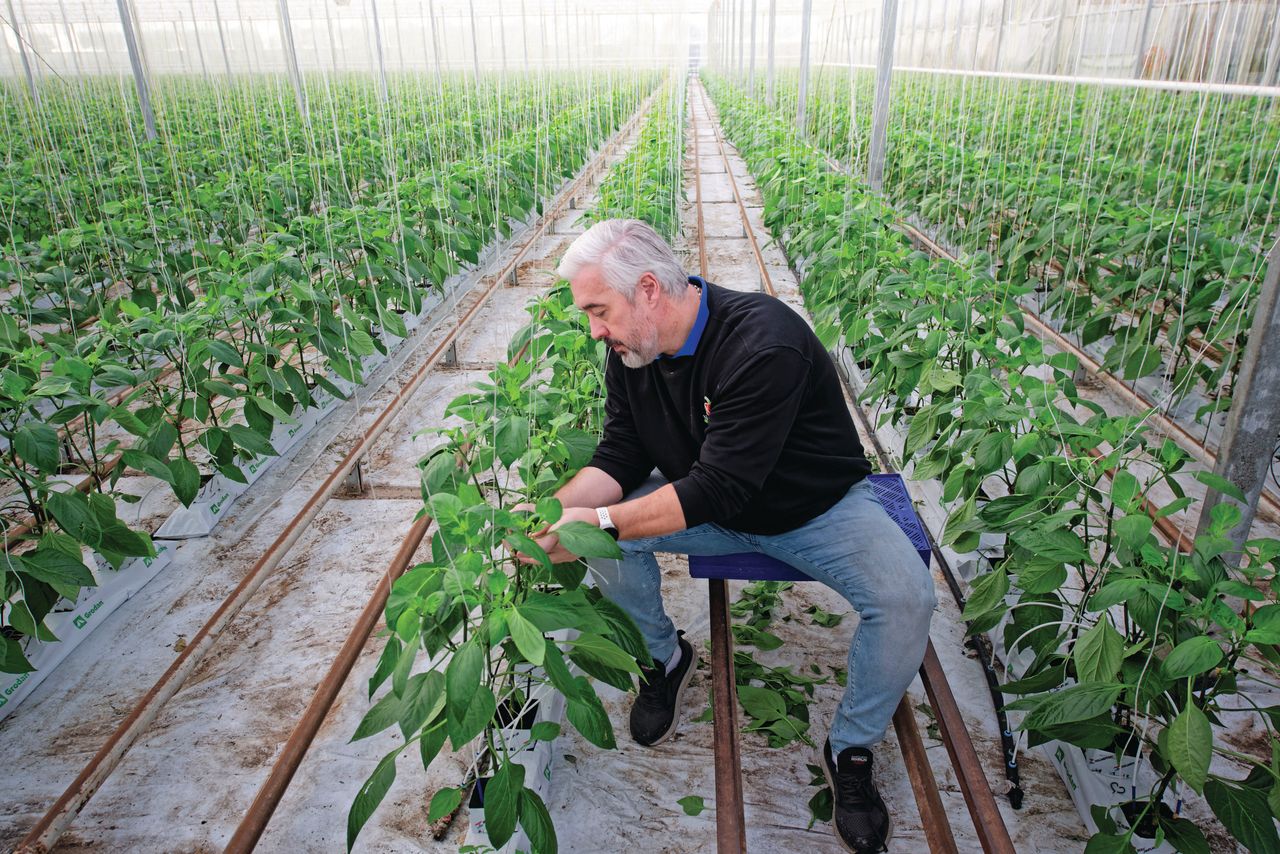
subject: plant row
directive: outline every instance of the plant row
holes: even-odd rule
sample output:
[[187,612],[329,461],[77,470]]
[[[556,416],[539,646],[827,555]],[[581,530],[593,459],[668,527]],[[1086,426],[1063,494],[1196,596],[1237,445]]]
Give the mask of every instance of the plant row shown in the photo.
[[622,161],[612,169],[600,188],[597,202],[590,215],[594,221],[620,217],[642,219],[669,241],[675,240],[680,230],[680,208],[683,197],[683,174],[685,98],[684,80],[680,79],[669,83],[656,98],[636,144]]
[[[450,404],[446,411],[456,425],[430,430],[446,440],[422,461],[424,509],[435,522],[430,560],[412,568],[395,582],[385,611],[389,637],[369,687],[371,696],[389,680],[390,686],[358,726],[357,740],[399,724],[404,741],[384,757],[355,799],[347,824],[349,847],[394,780],[396,757],[415,744],[425,769],[448,743],[456,753],[480,739],[475,766],[483,771],[485,828],[491,845],[501,849],[520,827],[536,852],[556,851],[555,832],[533,774],[525,775],[538,744],[556,739],[561,725],[544,714],[559,693],[569,722],[591,743],[608,750],[615,746],[612,726],[592,684],[581,672],[628,691],[640,662],[649,659],[642,638],[628,616],[584,581],[586,569],[580,562],[554,565],[533,539],[539,529],[558,521],[563,509],[551,494],[591,458],[600,427],[604,347],[588,337],[566,286],[529,306],[535,320],[512,343],[513,360]],[[560,542],[579,555],[619,558],[617,543],[597,527],[577,522],[559,527]],[[462,802],[463,785],[440,788],[430,800],[429,821],[452,813]],[[516,551],[537,559],[536,564],[520,565]],[[415,675],[415,663],[425,659],[428,667]]]
[[[1004,535],[1006,546],[989,571],[975,579],[963,615],[975,632],[999,628],[1002,647],[1020,663],[1004,693],[1020,697],[1007,708],[1025,714],[1020,726],[1033,745],[1051,741],[1142,756],[1157,778],[1125,808],[1098,805],[1093,818],[1100,829],[1089,850],[1130,851],[1138,828],[1187,852],[1209,850],[1200,827],[1161,808],[1167,790],[1201,793],[1227,830],[1253,851],[1280,849],[1272,814],[1280,815],[1280,754],[1250,755],[1232,749],[1222,732],[1243,713],[1276,741],[1271,708],[1237,714],[1276,674],[1273,645],[1280,641],[1280,605],[1264,604],[1276,594],[1280,541],[1251,540],[1237,564],[1225,535],[1239,520],[1238,509],[1220,504],[1188,555],[1160,543],[1144,505],[1162,488],[1178,497],[1155,510],[1159,516],[1198,509],[1183,489],[1187,456],[1171,442],[1147,439],[1141,417],[1110,415],[1079,395],[1071,379],[1077,363],[1069,354],[1050,355],[1024,328],[1018,300],[1035,291],[1035,280],[993,277],[991,258],[980,251],[953,263],[916,252],[895,226],[897,213],[857,180],[830,170],[822,151],[800,138],[791,121],[769,112],[720,80],[709,82],[727,132],[755,174],[765,199],[765,222],[800,266],[804,297],[826,341],[845,340],[870,380],[862,399],[880,406],[882,420],[905,431],[904,459],[913,461],[913,477],[941,479],[950,514],[942,541],[961,553],[975,550],[982,535]],[[1194,477],[1237,496],[1236,487],[1200,471]]]
[[[26,638],[54,639],[41,622],[62,596],[73,601],[81,588],[96,583],[81,559],[82,546],[95,550],[116,567],[128,556],[153,554],[147,531],[132,530],[118,519],[118,503],[134,499],[119,490],[119,477],[134,471],[166,481],[182,504],[189,504],[203,481],[215,472],[243,484],[242,462],[275,452],[269,439],[279,423],[291,423],[323,395],[343,396],[333,380],[361,381],[361,358],[387,349],[389,339],[407,337],[406,318],[462,264],[476,262],[483,247],[538,207],[636,107],[642,93],[633,81],[617,78],[543,124],[517,130],[468,156],[437,162],[429,172],[401,178],[393,188],[319,213],[300,211],[255,232],[233,253],[207,243],[189,247],[194,266],[163,299],[145,288],[104,300],[95,324],[74,334],[36,330],[20,316],[0,311],[0,437],[5,441],[0,472],[11,495],[4,508],[9,551],[0,610],[6,672],[30,670],[22,651]],[[91,478],[89,490],[68,489],[69,481]]]
[[[254,81],[230,89],[181,79],[159,87],[160,135],[154,143],[139,139],[136,121],[119,102],[119,88],[91,80],[70,88],[51,84],[37,113],[25,99],[9,101],[3,188],[15,202],[0,212],[0,286],[9,285],[11,310],[34,324],[51,324],[71,333],[99,314],[109,297],[123,293],[144,306],[163,300],[182,304],[204,288],[206,267],[225,253],[234,258],[253,251],[263,236],[310,216],[316,251],[331,244],[338,253],[358,235],[359,218],[373,208],[400,208],[399,185],[406,180],[436,184],[447,212],[451,195],[498,219],[504,184],[496,163],[486,163],[483,156],[500,140],[539,128],[552,116],[593,98],[596,89],[641,88],[646,81],[602,75],[586,80],[491,81],[480,88],[457,80],[436,89],[400,87],[385,106],[364,100],[377,88],[369,80],[327,81],[313,95],[309,122],[301,119],[291,98],[281,98],[279,81]],[[476,180],[457,182],[440,167],[463,160],[475,161],[486,177],[483,194],[471,196]],[[448,271],[428,261],[427,266],[439,281]],[[375,220],[362,230],[378,232],[384,225]],[[457,238],[467,250],[468,236],[464,228]],[[600,116],[588,132],[602,132]]]
[[[1176,399],[1198,391],[1199,417],[1226,408],[1275,228],[1280,192],[1280,126],[1275,99],[1007,81],[970,80],[911,73],[894,75],[885,177],[886,194],[964,252],[991,251],[998,281],[1036,279],[1035,302],[1084,345],[1099,343],[1105,367],[1128,381],[1151,375],[1167,379],[1166,392]],[[861,173],[866,166],[873,78],[864,72],[850,82],[847,74],[825,74],[814,89],[807,131],[820,148]],[[779,110],[795,109],[785,96]]]
[[[392,687],[371,709],[355,735],[359,738],[399,725],[405,740],[383,759],[356,798],[348,820],[349,847],[394,780],[396,757],[415,741],[426,769],[448,741],[455,753],[479,740],[474,767],[486,769],[473,805],[482,808],[487,842],[500,850],[519,830],[538,854],[556,851],[555,829],[543,801],[536,757],[562,729],[551,710],[562,700],[566,719],[592,744],[609,750],[615,746],[612,726],[588,675],[627,692],[649,655],[637,628],[621,609],[584,581],[587,569],[581,562],[553,565],[532,537],[562,515],[553,493],[591,459],[603,424],[605,346],[591,339],[566,283],[527,307],[533,319],[509,344],[509,361],[445,409],[455,425],[428,430],[445,440],[422,461],[424,510],[435,520],[431,560],[410,570],[394,584],[385,615],[391,634],[370,687],[370,698],[390,676]],[[589,218],[644,218],[671,235],[678,231],[679,151],[682,147],[683,90],[670,82],[656,95],[631,151],[606,175]],[[591,557],[621,557],[615,541],[595,526],[572,522],[557,529],[562,543],[575,554]],[[460,807],[465,786],[443,787],[432,796],[427,820],[435,821]],[[428,660],[425,671],[410,676],[421,651]],[[537,558],[537,564],[520,565],[516,552]]]

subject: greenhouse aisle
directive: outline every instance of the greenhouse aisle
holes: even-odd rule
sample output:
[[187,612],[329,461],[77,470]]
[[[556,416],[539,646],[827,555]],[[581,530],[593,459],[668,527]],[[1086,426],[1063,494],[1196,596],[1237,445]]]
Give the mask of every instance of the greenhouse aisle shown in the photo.
[[[516,286],[500,285],[457,342],[455,367],[436,367],[367,458],[364,494],[338,493],[321,514],[61,839],[56,851],[219,850],[227,843],[337,650],[422,506],[417,461],[439,440],[416,431],[442,424],[445,406],[507,357],[507,343],[529,319],[524,306],[556,282],[554,267],[570,241],[586,227],[580,220],[595,185],[634,142],[634,131],[601,159],[587,191],[535,242],[516,271]],[[313,437],[257,482],[209,538],[183,541],[172,566],[121,608],[3,723],[3,762],[11,774],[24,780],[19,799],[7,797],[0,822],[0,844],[9,849],[56,799],[130,709],[240,579],[455,322],[463,316],[515,249],[507,248],[474,274],[467,295],[418,344],[402,367],[377,373]],[[393,740],[390,732],[350,745],[351,737],[371,705],[365,690],[383,644],[376,636],[369,641],[258,848],[265,851],[337,851],[345,848],[346,814],[361,785]],[[466,831],[465,810],[446,838],[433,845],[425,829],[425,797],[440,786],[461,784],[472,757],[441,756],[427,778],[419,764],[402,763],[400,781],[362,833],[359,847],[368,851],[457,850]]]
[[[691,720],[706,710],[710,677],[707,648],[708,628],[706,583],[689,577],[686,558],[662,555],[664,598],[673,620],[700,649],[700,661],[676,736],[656,748],[642,748],[620,737],[618,752],[599,751],[571,730],[565,733],[563,753],[555,759],[550,809],[565,851],[635,850],[673,852],[714,850],[716,834],[711,722]],[[1057,773],[1035,753],[1019,757],[1026,800],[1021,811],[1012,810],[1005,799],[1000,740],[979,664],[963,654],[963,626],[935,565],[940,604],[931,633],[1018,851],[1079,851],[1087,838]],[[687,132],[683,253],[689,270],[698,268],[695,168],[701,189],[709,280],[736,290],[761,290],[760,276],[718,145],[718,118],[698,83],[690,83],[689,100],[694,115]],[[809,799],[819,791],[807,766],[816,761],[813,749],[798,743],[772,750],[760,734],[743,734],[741,749],[748,851],[844,851],[827,823],[810,824]],[[790,665],[797,674],[815,666],[826,681],[815,688],[810,735],[819,742],[842,688],[829,677],[844,669],[848,640],[856,619],[847,603],[822,584],[800,584],[788,590],[769,630],[785,643],[768,652],[737,646],[768,666]],[[926,840],[893,729],[877,752],[877,778],[894,820],[894,851],[927,851]],[[746,165],[726,141],[725,154],[778,297],[804,314],[795,274],[761,222],[762,200]],[[916,714],[960,851],[981,849],[955,775],[929,716],[921,710]],[[625,720],[630,697],[605,685],[599,689],[614,722]],[[687,796],[702,796],[709,809],[697,816],[685,816],[676,801]],[[813,623],[812,610],[849,615],[833,629]],[[928,709],[919,679],[910,690],[911,706]],[[730,582],[730,601],[737,600],[744,583]],[[693,125],[697,124],[696,159]],[[602,847],[602,839],[618,840]]]

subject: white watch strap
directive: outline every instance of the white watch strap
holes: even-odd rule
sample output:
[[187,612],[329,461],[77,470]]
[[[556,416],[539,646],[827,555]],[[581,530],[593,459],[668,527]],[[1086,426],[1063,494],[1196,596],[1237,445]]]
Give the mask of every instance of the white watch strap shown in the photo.
[[607,507],[603,506],[596,508],[600,529],[617,528],[611,518]]

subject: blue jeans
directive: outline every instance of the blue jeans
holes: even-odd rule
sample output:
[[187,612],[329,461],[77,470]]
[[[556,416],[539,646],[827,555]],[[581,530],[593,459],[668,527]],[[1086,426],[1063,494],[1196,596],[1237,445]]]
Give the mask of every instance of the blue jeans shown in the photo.
[[[911,683],[923,659],[932,613],[937,603],[932,577],[908,539],[879,503],[870,481],[862,480],[825,513],[790,531],[775,535],[751,534],[708,523],[666,535],[620,541],[624,556],[621,560],[595,559],[588,561],[601,592],[619,605],[635,620],[656,662],[668,661],[676,648],[676,630],[662,603],[657,552],[710,556],[758,551],[788,564],[839,593],[861,616],[849,649],[847,686],[831,726],[831,744],[837,753],[850,746],[870,747],[882,740],[897,705]],[[626,499],[632,499],[657,489],[666,482],[656,474]]]

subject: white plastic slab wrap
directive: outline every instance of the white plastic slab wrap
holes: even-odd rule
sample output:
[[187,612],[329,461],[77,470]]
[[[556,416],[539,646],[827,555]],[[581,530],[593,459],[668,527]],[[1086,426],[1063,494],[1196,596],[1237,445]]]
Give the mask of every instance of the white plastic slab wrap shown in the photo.
[[171,562],[174,544],[155,542],[155,558],[134,558],[126,560],[118,571],[112,569],[99,557],[89,552],[85,562],[99,584],[95,587],[82,589],[74,604],[63,599],[45,619],[45,625],[60,639],[55,642],[46,642],[33,638],[26,639],[24,653],[36,670],[23,674],[0,674],[4,679],[0,692],[0,720],[7,716],[24,699],[113,612],[134,595]]

